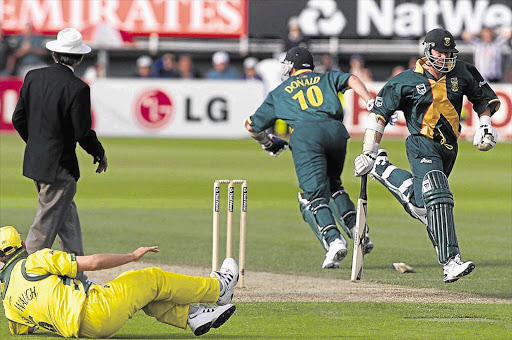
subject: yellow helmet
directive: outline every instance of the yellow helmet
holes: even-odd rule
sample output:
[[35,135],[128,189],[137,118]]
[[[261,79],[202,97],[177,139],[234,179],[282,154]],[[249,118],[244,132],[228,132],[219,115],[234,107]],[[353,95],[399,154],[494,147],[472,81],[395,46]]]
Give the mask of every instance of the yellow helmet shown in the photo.
[[10,226],[5,226],[0,229],[0,257],[4,257],[9,255],[13,253],[18,249],[22,247],[22,243],[20,235],[14,227]]

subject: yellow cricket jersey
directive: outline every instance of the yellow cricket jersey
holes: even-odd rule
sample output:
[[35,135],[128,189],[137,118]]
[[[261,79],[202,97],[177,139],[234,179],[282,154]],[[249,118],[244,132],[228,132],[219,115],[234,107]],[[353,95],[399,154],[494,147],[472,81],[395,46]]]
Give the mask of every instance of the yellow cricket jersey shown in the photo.
[[24,250],[8,262],[0,271],[0,278],[3,284],[2,295],[5,314],[10,324],[11,334],[26,334],[29,327],[40,327],[59,334],[64,337],[78,337],[82,310],[86,300],[88,286],[77,280],[73,279],[77,273],[77,265],[75,255],[49,249],[44,249],[29,255]]

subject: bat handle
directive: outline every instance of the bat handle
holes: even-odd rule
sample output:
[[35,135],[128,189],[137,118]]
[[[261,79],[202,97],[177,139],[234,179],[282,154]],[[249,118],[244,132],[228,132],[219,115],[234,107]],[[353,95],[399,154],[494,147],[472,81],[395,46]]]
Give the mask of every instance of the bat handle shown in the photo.
[[359,199],[360,198],[364,200],[367,200],[367,174],[366,174],[362,176],[361,177],[361,183]]

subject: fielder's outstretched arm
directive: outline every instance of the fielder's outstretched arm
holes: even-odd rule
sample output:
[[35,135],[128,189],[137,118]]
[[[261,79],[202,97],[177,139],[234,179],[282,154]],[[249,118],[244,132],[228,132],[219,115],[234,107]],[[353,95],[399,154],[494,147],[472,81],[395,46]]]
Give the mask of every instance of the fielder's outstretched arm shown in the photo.
[[158,246],[153,246],[151,247],[141,247],[130,253],[122,254],[97,254],[85,256],[77,256],[76,258],[78,271],[94,271],[113,268],[132,262],[137,261],[141,258],[148,252],[158,253]]

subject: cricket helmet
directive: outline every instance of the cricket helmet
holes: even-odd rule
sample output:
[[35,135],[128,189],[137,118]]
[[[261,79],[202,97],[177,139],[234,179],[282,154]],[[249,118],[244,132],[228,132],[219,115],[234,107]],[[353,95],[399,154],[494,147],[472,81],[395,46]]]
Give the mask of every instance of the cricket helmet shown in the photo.
[[[456,45],[452,34],[447,30],[441,28],[437,28],[428,32],[425,37],[423,42],[424,48],[424,54],[427,59],[433,68],[442,73],[446,73],[451,71],[455,66],[457,56],[454,54],[460,52],[455,47]],[[433,50],[443,53],[450,53],[450,57],[439,57],[433,56],[431,52]]]
[[314,68],[313,57],[309,50],[304,47],[299,46],[291,48],[287,53],[283,61],[285,68],[282,76],[288,76],[292,68],[294,68],[298,70],[303,69],[309,69],[313,70]]
[[12,254],[18,249],[22,247],[22,243],[20,235],[14,227],[10,226],[5,226],[0,229],[0,257],[4,257]]

